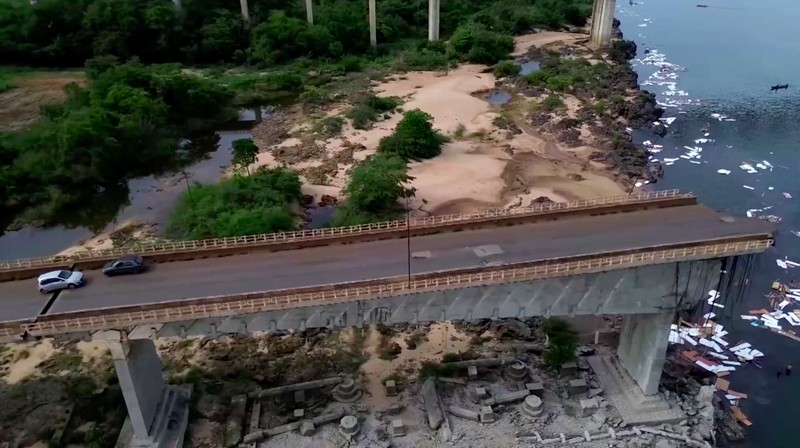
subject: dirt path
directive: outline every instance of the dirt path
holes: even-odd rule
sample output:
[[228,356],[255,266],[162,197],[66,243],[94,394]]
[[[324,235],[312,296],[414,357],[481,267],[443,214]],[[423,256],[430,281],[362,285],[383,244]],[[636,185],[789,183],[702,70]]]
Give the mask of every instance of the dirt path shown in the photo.
[[0,131],[15,131],[23,129],[39,120],[41,107],[46,105],[55,104],[65,99],[66,95],[63,90],[64,86],[73,82],[82,84],[86,81],[83,72],[78,71],[74,72],[40,72],[22,75],[12,78],[12,82],[16,87],[0,95]]

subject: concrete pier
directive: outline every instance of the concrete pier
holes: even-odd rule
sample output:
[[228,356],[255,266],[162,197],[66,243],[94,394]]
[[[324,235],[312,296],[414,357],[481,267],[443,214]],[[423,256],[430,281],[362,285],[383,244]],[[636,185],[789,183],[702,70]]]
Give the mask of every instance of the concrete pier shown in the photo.
[[439,40],[440,10],[440,0],[429,0],[429,22],[428,37],[429,41],[434,41]]
[[313,4],[312,0],[305,0],[306,11],[307,19],[308,23],[313,25],[314,21],[313,16]]
[[377,47],[377,31],[376,8],[376,0],[368,0],[369,10],[369,18],[370,40],[370,45],[373,49]]
[[180,387],[167,385],[163,379],[161,363],[152,340],[147,339],[127,340],[118,331],[109,331],[96,334],[94,339],[104,341],[110,350],[128,412],[128,417],[121,432],[116,446],[122,448],[176,448],[182,446],[185,430],[188,423],[190,390]]
[[611,40],[611,36],[616,0],[594,0],[593,9],[590,36],[590,42],[594,47],[599,48],[609,47]]
[[240,0],[240,4],[242,17],[245,22],[248,23],[250,22],[249,10],[248,5],[248,0]]
[[670,309],[658,314],[647,314],[625,315],[618,350],[618,356],[623,366],[640,387],[645,395],[652,395],[658,393],[658,387],[665,360],[670,328],[675,311]]

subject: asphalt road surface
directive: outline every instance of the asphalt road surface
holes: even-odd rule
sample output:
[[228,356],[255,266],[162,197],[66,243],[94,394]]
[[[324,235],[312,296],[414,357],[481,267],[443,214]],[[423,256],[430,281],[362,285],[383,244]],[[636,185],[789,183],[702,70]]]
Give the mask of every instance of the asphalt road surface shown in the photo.
[[[407,275],[407,241],[401,239],[346,245],[337,245],[282,252],[263,252],[237,256],[155,264],[144,274],[107,278],[99,271],[86,271],[87,284],[80,289],[63,291],[47,314],[129,305],[308,286],[400,276]],[[733,222],[723,222],[720,214],[702,206],[687,206],[593,217],[571,218],[565,220],[416,237],[411,240],[413,274],[529,261],[651,247],[660,245],[696,242],[725,237],[769,233],[773,231],[773,225],[757,219],[738,218]],[[0,321],[36,317],[48,298],[37,291],[35,279],[0,283]]]

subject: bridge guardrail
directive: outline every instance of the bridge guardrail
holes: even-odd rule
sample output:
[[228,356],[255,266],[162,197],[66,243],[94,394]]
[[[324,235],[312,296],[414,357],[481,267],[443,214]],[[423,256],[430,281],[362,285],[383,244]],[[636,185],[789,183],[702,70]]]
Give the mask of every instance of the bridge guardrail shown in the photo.
[[[251,314],[266,311],[351,301],[368,297],[407,294],[497,283],[509,283],[587,273],[653,264],[730,256],[762,252],[772,245],[771,238],[727,243],[713,243],[675,249],[669,249],[557,263],[547,262],[537,265],[519,268],[505,267],[475,273],[434,276],[409,282],[400,278],[387,279],[383,282],[365,286],[348,287],[348,283],[318,287],[313,292],[292,292],[288,290],[268,291],[231,296],[216,296],[193,300],[189,303],[169,302],[140,306],[138,310],[114,313],[114,309],[100,309],[87,316],[86,312],[66,313],[33,323],[26,323],[16,327],[16,331],[8,327],[0,329],[0,340],[26,332],[34,337],[75,332],[116,329],[138,325],[184,321],[204,318]],[[85,314],[80,317],[73,317],[77,314]],[[201,301],[211,302],[204,305]]]
[[681,195],[677,189],[640,193],[558,203],[554,202],[507,210],[503,209],[492,209],[475,213],[442,215],[423,218],[413,218],[407,223],[405,219],[343,227],[303,230],[244,236],[186,241],[163,242],[120,248],[113,248],[78,252],[74,254],[0,261],[0,273],[26,269],[51,267],[71,263],[110,258],[133,253],[146,256],[174,252],[187,252],[220,249],[244,248],[248,247],[359,235],[380,233],[404,229],[408,226],[413,229],[427,228],[490,219],[517,218],[527,215],[535,215],[571,209],[593,208],[642,202],[681,197],[693,197],[691,193]]

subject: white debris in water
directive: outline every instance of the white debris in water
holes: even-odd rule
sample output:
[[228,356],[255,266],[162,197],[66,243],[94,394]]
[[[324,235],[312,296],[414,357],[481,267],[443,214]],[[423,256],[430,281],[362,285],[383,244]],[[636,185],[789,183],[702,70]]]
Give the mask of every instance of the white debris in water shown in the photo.
[[743,188],[751,190],[754,190],[755,188],[751,186],[747,185],[743,185]]
[[759,172],[753,166],[745,162],[743,162],[740,166],[741,169],[749,173],[753,174]]
[[729,170],[723,169],[719,169],[717,172],[717,173],[725,175],[728,175],[732,172]]

